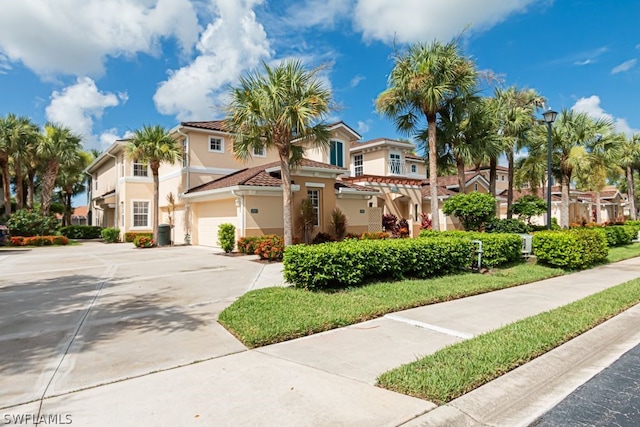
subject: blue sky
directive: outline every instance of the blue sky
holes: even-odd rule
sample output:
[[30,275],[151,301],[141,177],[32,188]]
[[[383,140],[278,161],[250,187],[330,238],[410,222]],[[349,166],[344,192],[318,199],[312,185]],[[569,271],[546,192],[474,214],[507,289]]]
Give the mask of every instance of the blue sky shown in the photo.
[[629,133],[640,130],[640,63],[639,1],[633,0],[604,1],[588,0],[309,0],[291,1],[255,0],[0,0],[0,116],[10,112],[29,116],[40,125],[49,120],[63,123],[83,135],[86,148],[105,148],[116,139],[145,124],[161,124],[170,128],[184,120],[207,120],[220,118],[227,88],[242,73],[265,61],[272,62],[296,56],[311,66],[326,64],[323,76],[341,107],[330,119],[344,121],[367,139],[398,136],[390,121],[375,113],[373,101],[386,86],[394,40],[399,45],[438,38],[448,40],[467,27],[462,40],[463,51],[475,58],[480,69],[489,69],[503,77],[504,84],[537,89],[554,109],[573,108],[616,121],[617,130]]

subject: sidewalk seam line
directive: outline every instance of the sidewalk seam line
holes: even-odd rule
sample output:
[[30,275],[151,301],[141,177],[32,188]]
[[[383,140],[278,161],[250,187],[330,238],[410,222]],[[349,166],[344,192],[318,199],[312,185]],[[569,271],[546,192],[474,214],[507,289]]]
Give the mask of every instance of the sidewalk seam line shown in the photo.
[[474,337],[474,335],[461,332],[418,321],[398,316],[391,314],[387,314],[382,317],[384,318],[424,329],[430,330],[452,336],[464,339],[470,339]]

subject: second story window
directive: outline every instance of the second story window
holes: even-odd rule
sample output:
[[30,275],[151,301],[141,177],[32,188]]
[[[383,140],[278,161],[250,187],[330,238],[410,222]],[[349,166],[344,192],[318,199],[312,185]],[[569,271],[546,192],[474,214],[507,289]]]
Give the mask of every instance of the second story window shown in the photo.
[[140,163],[136,162],[132,163],[133,171],[132,175],[135,177],[147,177],[148,175],[148,169],[147,164]]
[[354,161],[354,174],[355,176],[359,176],[363,175],[363,156],[361,153],[360,155],[356,155],[353,157]]
[[253,155],[256,157],[266,157],[266,151],[264,145],[263,147],[259,147],[255,146],[253,149]]
[[222,138],[216,137],[210,137],[209,140],[209,151],[212,152],[223,153],[224,151],[224,141]]
[[411,166],[411,173],[416,174],[417,172],[417,165],[413,164]]
[[344,145],[341,141],[331,140],[330,143],[329,164],[337,166],[344,167]]
[[399,175],[403,173],[402,168],[401,155],[396,153],[390,153],[389,156],[389,173],[395,175]]

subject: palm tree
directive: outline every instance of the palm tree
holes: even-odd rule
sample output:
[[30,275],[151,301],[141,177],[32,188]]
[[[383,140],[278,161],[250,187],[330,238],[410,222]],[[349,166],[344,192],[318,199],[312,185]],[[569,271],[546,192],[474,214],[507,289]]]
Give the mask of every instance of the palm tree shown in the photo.
[[[544,99],[534,89],[521,89],[513,86],[506,89],[496,88],[492,104],[495,117],[504,145],[504,151],[507,157],[508,169],[507,212],[507,217],[511,219],[511,206],[513,202],[514,172],[514,151],[518,151],[526,146],[526,133],[533,128],[535,121],[534,115],[537,108],[543,107]],[[497,166],[497,157],[493,164]]]
[[439,230],[437,186],[437,146],[436,125],[439,111],[449,99],[471,93],[475,89],[478,74],[474,62],[460,54],[456,40],[444,44],[438,40],[428,44],[414,44],[405,52],[398,52],[394,58],[395,64],[388,80],[388,88],[379,95],[376,102],[377,110],[384,115],[393,119],[398,130],[406,134],[415,136],[421,133],[420,124],[422,116],[426,119],[428,132],[428,149],[431,209],[433,229]]
[[294,167],[302,159],[303,144],[311,144],[317,147],[327,147],[329,143],[330,133],[323,120],[331,110],[331,91],[325,88],[318,76],[319,68],[309,71],[304,68],[301,62],[294,60],[282,62],[274,68],[263,62],[264,73],[256,71],[241,77],[239,86],[231,88],[230,95],[231,100],[227,108],[227,115],[224,128],[235,135],[234,147],[235,155],[241,159],[248,159],[254,147],[275,148],[279,154],[283,194],[284,245],[291,245],[293,240],[292,200],[290,167]]
[[81,146],[81,137],[75,134],[67,127],[58,124],[48,123],[44,127],[44,134],[40,141],[36,150],[37,155],[42,159],[46,159],[42,180],[42,210],[45,215],[49,215],[49,210],[58,172],[61,165],[65,165],[74,161]]
[[11,203],[10,180],[10,172],[9,161],[12,150],[12,139],[15,126],[15,116],[11,115],[7,115],[7,117],[0,117],[0,172],[2,176],[3,197],[4,203],[4,214],[7,216],[11,215]]
[[620,164],[625,170],[625,174],[627,182],[627,189],[630,217],[633,221],[637,219],[637,213],[635,196],[634,175],[634,168],[640,161],[640,133],[637,133],[628,138],[624,134],[620,134],[621,145],[620,156],[618,160]]
[[154,241],[158,241],[159,199],[159,168],[162,163],[168,163],[173,164],[180,160],[182,156],[181,149],[165,128],[159,125],[144,125],[142,129],[136,130],[125,147],[126,156],[133,161],[148,164],[152,172],[154,188],[153,203],[153,237]]
[[61,196],[64,206],[63,225],[70,225],[72,212],[72,197],[85,191],[85,184],[87,176],[84,171],[93,159],[91,153],[83,151],[78,151],[75,159],[62,166],[59,171],[56,182],[61,191]]
[[37,142],[39,139],[39,127],[33,123],[30,118],[22,116],[23,117],[16,117],[15,121],[14,136],[12,142],[11,159],[12,157],[15,181],[16,195],[16,209],[23,209],[25,199],[24,190],[24,180],[25,170],[24,163],[28,161],[31,153],[35,150]]

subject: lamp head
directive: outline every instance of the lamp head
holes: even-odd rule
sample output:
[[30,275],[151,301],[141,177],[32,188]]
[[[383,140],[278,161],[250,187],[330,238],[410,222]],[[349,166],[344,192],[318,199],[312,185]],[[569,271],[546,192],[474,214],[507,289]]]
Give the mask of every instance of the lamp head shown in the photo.
[[550,108],[542,114],[545,122],[549,124],[553,123],[556,119],[558,113]]

